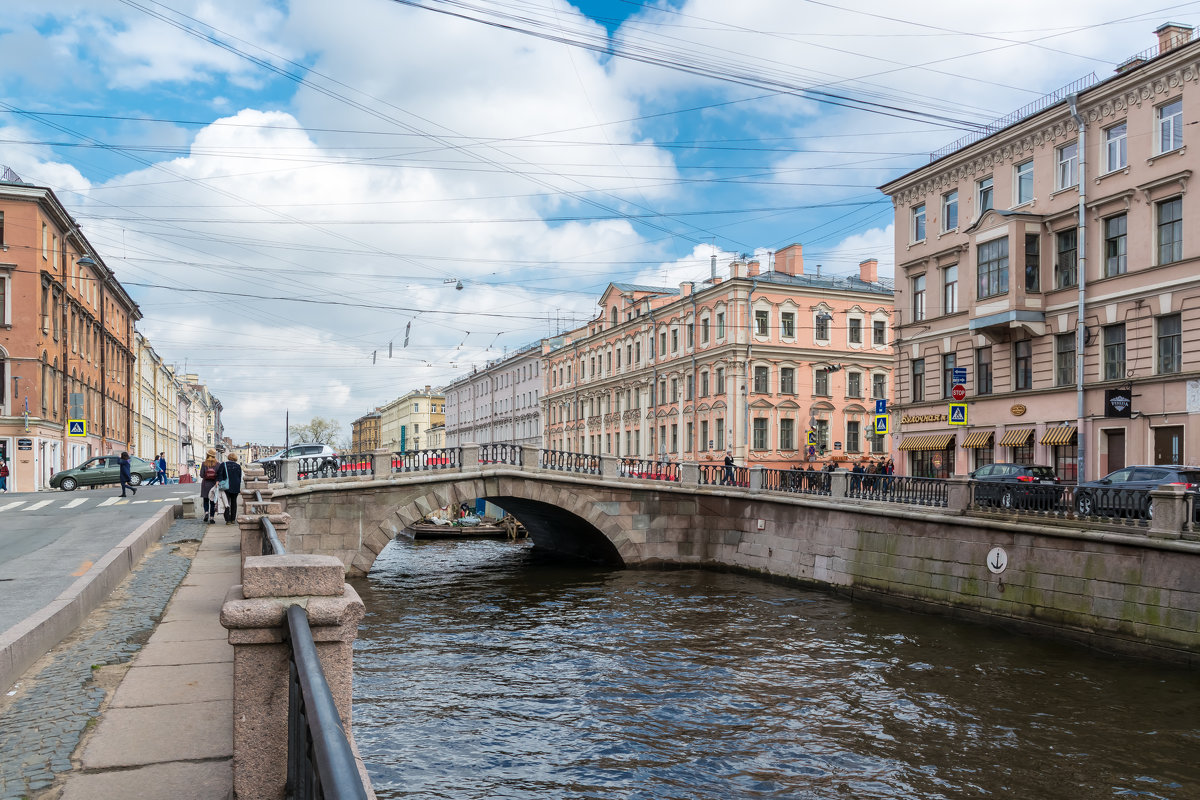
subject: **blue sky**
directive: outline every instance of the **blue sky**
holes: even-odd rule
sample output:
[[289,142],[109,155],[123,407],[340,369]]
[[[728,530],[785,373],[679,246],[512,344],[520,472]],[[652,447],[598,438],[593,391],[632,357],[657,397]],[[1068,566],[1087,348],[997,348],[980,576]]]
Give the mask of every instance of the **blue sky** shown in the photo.
[[714,249],[723,268],[735,253],[768,254],[794,241],[804,244],[806,269],[847,274],[871,256],[891,275],[891,206],[875,187],[928,161],[929,152],[1090,72],[1106,78],[1123,59],[1154,44],[1153,30],[1166,20],[1200,25],[1200,3],[1166,3],[1142,10],[1111,0],[991,4],[792,0],[620,2],[385,0],[242,2],[231,0],[13,0],[0,23],[0,161],[33,183],[53,187],[143,309],[142,329],[165,358],[204,375],[225,405],[228,431],[237,440],[275,439],[282,411],[350,420],[414,387],[445,384],[493,357],[592,316],[599,293],[612,279],[669,285],[706,278]]

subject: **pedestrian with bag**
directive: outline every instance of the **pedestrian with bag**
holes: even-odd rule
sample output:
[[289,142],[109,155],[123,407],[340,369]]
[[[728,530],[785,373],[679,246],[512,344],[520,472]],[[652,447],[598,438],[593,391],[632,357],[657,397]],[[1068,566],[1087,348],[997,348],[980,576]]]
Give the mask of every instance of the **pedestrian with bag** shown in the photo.
[[209,449],[199,471],[201,480],[200,486],[204,515],[204,522],[214,524],[217,507],[216,493],[218,465],[216,449]]
[[237,454],[230,451],[226,461],[219,466],[217,472],[217,490],[223,493],[225,498],[224,511],[225,524],[230,525],[234,523],[237,515],[237,503],[241,488],[242,478],[242,468],[237,462]]
[[129,452],[121,451],[119,459],[121,497],[127,497],[126,491],[127,487],[136,496],[137,488],[131,484],[131,465]]
[[155,461],[156,473],[156,482],[161,485],[166,484],[166,466],[165,453],[160,453]]
[[7,493],[7,480],[10,473],[6,458],[0,457],[0,492]]

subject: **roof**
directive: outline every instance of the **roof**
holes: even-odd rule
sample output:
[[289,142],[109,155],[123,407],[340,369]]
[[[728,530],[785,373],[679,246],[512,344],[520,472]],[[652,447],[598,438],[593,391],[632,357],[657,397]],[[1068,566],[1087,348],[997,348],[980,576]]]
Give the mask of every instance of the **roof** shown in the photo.
[[660,287],[627,283],[614,283],[610,285],[624,292],[644,292],[662,294],[671,294],[676,295],[680,293],[678,287],[674,288]]
[[754,276],[760,282],[815,288],[856,291],[889,296],[894,294],[893,288],[882,282],[873,282],[863,281],[859,276],[827,275],[816,275],[804,274],[795,276],[773,271]]

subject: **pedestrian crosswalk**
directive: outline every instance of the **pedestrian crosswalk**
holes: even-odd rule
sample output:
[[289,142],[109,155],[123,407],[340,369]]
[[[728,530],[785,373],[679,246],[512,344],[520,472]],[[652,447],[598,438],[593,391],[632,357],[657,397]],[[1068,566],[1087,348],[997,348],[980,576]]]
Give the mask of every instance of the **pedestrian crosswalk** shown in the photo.
[[72,510],[85,511],[118,505],[154,503],[172,503],[191,492],[176,492],[164,497],[134,500],[117,496],[103,497],[76,497],[69,500],[63,498],[39,499],[35,494],[27,499],[5,501],[0,497],[0,513],[23,513],[44,510]]

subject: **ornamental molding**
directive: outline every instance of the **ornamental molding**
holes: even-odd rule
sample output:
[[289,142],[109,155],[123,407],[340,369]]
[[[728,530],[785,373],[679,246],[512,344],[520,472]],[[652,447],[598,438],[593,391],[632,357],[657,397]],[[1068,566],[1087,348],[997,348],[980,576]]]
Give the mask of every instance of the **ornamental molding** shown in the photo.
[[[1010,140],[998,143],[989,151],[978,154],[969,160],[949,167],[905,188],[893,196],[896,205],[907,205],[917,200],[955,188],[965,179],[976,177],[999,165],[1014,163],[1039,148],[1067,143],[1076,137],[1078,128],[1067,118],[1047,122],[1035,130],[1023,133]],[[1157,102],[1161,95],[1176,94],[1187,83],[1200,83],[1200,60],[1157,76],[1098,101],[1081,110],[1080,114],[1087,124],[1102,124],[1110,119],[1114,120],[1127,114],[1129,109]]]

